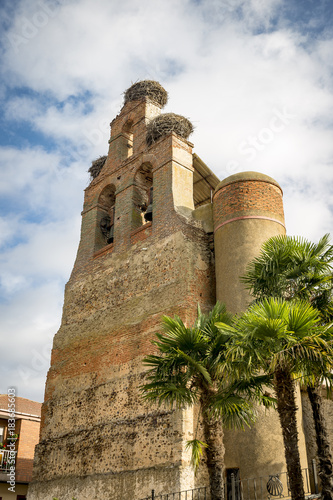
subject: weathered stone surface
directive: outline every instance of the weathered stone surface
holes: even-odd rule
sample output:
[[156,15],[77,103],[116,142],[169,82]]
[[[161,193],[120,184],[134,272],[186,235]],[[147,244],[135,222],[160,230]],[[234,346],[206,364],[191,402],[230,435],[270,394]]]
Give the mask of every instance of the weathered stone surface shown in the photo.
[[[143,133],[145,121],[157,107],[142,102],[138,105],[130,101],[114,122],[109,156],[100,175],[92,181],[85,194],[80,245],[72,274],[66,287],[62,323],[54,339],[51,364],[47,380],[42,419],[41,440],[36,450],[33,482],[29,491],[29,500],[52,500],[54,496],[65,500],[73,498],[105,499],[142,498],[152,489],[172,491],[195,485],[193,470],[189,464],[189,452],[185,450],[186,440],[193,437],[193,412],[152,407],[142,401],[140,390],[145,370],[142,360],[145,355],[154,351],[151,341],[159,330],[162,315],[180,315],[188,324],[194,321],[198,302],[204,310],[210,308],[215,301],[214,262],[207,235],[200,225],[189,217],[193,208],[192,152],[189,144],[172,133],[153,144],[146,155],[146,142],[134,136]],[[153,176],[154,196],[153,222],[141,226],[136,204],[145,188],[145,175]],[[115,193],[115,235],[113,244],[103,244],[99,230],[99,221],[108,208],[108,192]],[[134,138],[133,155],[122,158],[125,136],[120,134],[125,125],[128,134],[132,126]],[[189,209],[184,215],[178,213],[178,207]]]

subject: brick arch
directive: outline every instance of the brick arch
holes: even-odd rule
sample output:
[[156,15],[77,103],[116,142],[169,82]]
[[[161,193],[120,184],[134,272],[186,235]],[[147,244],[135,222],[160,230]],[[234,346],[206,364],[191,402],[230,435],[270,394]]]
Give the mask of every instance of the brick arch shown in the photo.
[[132,131],[134,123],[134,119],[132,117],[132,119],[128,117],[127,118],[122,126],[122,132],[128,133],[132,133]]
[[94,250],[97,251],[109,244],[113,243],[115,220],[116,196],[116,187],[115,183],[108,182],[104,182],[98,191],[97,195],[96,206],[97,212],[96,216],[95,239]]
[[129,113],[124,116],[124,122],[123,127],[125,126],[127,122],[132,122],[133,126],[134,125],[136,120],[137,120],[137,115],[134,111],[130,111]]
[[138,168],[139,169],[142,165],[146,163],[151,165],[152,167],[152,172],[153,172],[157,169],[159,165],[157,159],[154,155],[150,153],[145,153],[147,154],[143,154],[141,162]]
[[115,183],[109,183],[99,192],[98,203],[98,204],[105,207],[105,208],[109,208],[115,204],[115,198],[116,188],[114,184]]
[[117,191],[120,185],[120,181],[113,175],[105,178],[103,180],[95,191],[93,199],[92,206],[96,206],[99,202],[99,199],[101,194],[106,187],[111,185],[115,187],[115,193],[117,193]]

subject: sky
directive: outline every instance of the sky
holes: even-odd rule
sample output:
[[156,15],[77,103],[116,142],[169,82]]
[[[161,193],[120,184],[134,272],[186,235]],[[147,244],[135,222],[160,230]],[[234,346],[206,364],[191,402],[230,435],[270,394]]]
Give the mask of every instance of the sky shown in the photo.
[[276,179],[283,189],[287,232],[316,241],[326,233],[333,234],[332,170],[333,166],[333,0],[121,0],[0,0],[0,128],[0,326],[2,351],[0,393],[6,393],[9,387],[15,387],[18,396],[42,402],[53,337],[60,326],[64,289],[73,266],[79,241],[83,192],[89,183],[88,169],[94,159],[107,153],[111,121],[123,106],[123,92],[135,82],[145,79],[158,80],[169,93],[169,102],[162,112],[173,112],[188,117],[196,128],[191,139],[195,151],[221,180],[237,172],[252,170],[264,173]]

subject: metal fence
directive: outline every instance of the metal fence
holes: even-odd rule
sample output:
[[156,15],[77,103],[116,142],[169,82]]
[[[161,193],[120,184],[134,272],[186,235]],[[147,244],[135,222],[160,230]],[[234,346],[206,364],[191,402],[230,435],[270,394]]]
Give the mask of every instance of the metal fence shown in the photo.
[[[226,500],[273,500],[274,498],[285,499],[290,499],[290,490],[288,477],[286,472],[269,475],[256,478],[249,478],[241,480],[235,478],[232,473],[231,482],[231,487],[227,493],[227,497]],[[305,494],[311,494],[311,483],[314,484],[314,488],[316,493],[318,492],[318,484],[316,470],[314,465],[314,470],[310,472],[310,469],[302,469],[304,489]]]
[[[223,498],[226,500],[259,500],[290,499],[290,490],[288,477],[286,472],[275,474],[255,478],[239,479],[233,474],[231,474],[231,480],[224,492]],[[150,495],[140,500],[210,500],[210,496],[209,487],[199,487],[201,488],[190,489],[172,493],[162,493],[156,494],[153,489]],[[315,460],[313,460],[311,470],[307,468],[302,470],[304,488],[305,494],[316,493],[319,491],[317,470]]]
[[176,492],[156,495],[154,489],[149,496],[140,500],[210,500],[209,491],[209,487],[200,487],[193,489],[185,490]]

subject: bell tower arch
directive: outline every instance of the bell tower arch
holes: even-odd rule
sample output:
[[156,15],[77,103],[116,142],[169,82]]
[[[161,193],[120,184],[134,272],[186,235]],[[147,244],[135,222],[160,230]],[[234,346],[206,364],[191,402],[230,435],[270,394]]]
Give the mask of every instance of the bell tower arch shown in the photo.
[[112,244],[114,240],[115,207],[116,200],[115,193],[116,189],[114,185],[111,184],[106,186],[99,195],[97,207],[98,207],[98,211],[97,222],[95,236],[95,251],[99,250],[108,244]]

